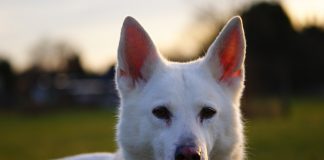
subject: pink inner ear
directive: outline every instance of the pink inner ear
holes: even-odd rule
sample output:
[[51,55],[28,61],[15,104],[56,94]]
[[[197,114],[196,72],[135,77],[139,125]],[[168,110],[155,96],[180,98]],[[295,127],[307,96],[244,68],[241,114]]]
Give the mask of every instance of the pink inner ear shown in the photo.
[[239,29],[234,28],[229,34],[227,38],[223,44],[223,47],[220,52],[220,65],[221,63],[223,69],[223,73],[221,77],[220,76],[220,81],[227,80],[230,78],[240,77],[241,76],[241,72],[240,68],[238,68],[240,57],[242,53],[240,43],[241,38]]
[[[144,64],[145,60],[148,56],[150,52],[150,45],[151,47],[150,41],[143,31],[135,24],[129,24],[125,31],[125,51],[124,49],[125,55],[125,60],[128,66],[128,74],[132,77],[133,80],[139,79],[143,79],[143,77],[141,73],[141,70]],[[127,74],[127,72],[123,71],[124,72],[125,72],[123,75]]]

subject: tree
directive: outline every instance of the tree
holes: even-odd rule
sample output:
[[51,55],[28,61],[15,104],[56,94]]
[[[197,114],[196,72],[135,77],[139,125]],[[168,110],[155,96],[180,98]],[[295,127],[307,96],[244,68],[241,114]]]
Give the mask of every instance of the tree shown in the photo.
[[70,44],[66,42],[62,41],[56,42],[57,41],[52,41],[48,39],[42,39],[32,48],[30,53],[32,58],[33,58],[33,64],[38,67],[45,70],[46,71],[61,71],[65,70],[68,66],[70,64],[68,64],[71,59],[75,59],[75,57],[78,57],[79,53],[77,49]]
[[0,60],[0,105],[1,103],[0,108],[3,107],[7,107],[11,105],[12,105],[13,101],[14,92],[15,88],[15,82],[16,78],[14,73],[9,62],[5,60],[1,59]]

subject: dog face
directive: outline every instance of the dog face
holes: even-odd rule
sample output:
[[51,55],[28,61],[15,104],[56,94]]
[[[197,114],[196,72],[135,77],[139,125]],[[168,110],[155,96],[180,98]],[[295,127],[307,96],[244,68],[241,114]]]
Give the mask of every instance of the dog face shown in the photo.
[[117,87],[121,99],[121,103],[117,135],[118,142],[126,159],[184,160],[195,159],[203,160],[214,159],[231,159],[242,156],[243,138],[243,131],[240,116],[239,101],[243,89],[244,71],[245,40],[240,17],[232,18],[227,24],[208,50],[206,56],[198,60],[186,63],[169,62],[161,58],[152,40],[138,22],[131,17],[127,17],[123,24],[118,52],[118,64],[116,70],[116,77]]

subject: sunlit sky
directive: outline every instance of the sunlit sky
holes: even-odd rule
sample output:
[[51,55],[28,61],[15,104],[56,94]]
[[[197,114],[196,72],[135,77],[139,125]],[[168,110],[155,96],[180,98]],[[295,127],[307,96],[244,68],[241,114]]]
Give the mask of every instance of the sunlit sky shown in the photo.
[[292,20],[292,22],[294,26],[298,31],[309,24],[319,26],[324,26],[324,1],[322,0],[282,0],[281,2],[288,15]]
[[[56,41],[66,41],[70,43],[81,51],[81,61],[88,71],[102,72],[115,62],[120,30],[124,17],[130,15],[136,18],[144,27],[149,33],[157,45],[161,50],[174,47],[174,42],[180,39],[181,34],[191,23],[194,15],[204,3],[215,5],[218,10],[227,14],[243,5],[257,0],[167,0],[160,1],[142,0],[122,0],[118,1],[114,0],[58,0],[54,1],[34,0],[23,1],[13,0],[0,0],[0,57],[7,59],[12,63],[15,69],[19,71],[23,70],[30,65],[31,56],[30,51],[32,47],[42,39],[46,38]],[[309,19],[317,19],[317,23],[321,23],[324,18],[324,1],[320,0],[283,0],[284,7],[294,23],[296,27],[305,25]]]

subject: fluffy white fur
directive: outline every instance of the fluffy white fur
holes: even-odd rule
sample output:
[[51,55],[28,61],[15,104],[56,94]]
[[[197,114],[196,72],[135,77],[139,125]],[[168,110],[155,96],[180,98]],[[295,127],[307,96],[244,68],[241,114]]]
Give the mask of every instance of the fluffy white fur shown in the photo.
[[[239,106],[243,87],[244,75],[245,39],[240,17],[234,17],[227,24],[209,49],[205,57],[188,63],[180,63],[170,62],[160,57],[159,53],[145,30],[132,17],[127,17],[123,25],[118,53],[118,61],[116,79],[117,88],[121,99],[119,111],[119,121],[117,127],[117,139],[119,150],[116,154],[87,154],[64,158],[72,160],[100,159],[115,160],[175,160],[174,156],[177,145],[181,144],[185,138],[193,139],[195,143],[201,150],[201,160],[244,160],[244,140],[242,120]],[[167,106],[173,117],[169,123],[154,116],[151,112],[156,106]],[[198,116],[203,106],[212,107],[217,111],[216,115],[201,122]],[[131,43],[137,43],[142,40],[139,44],[149,46],[137,49],[145,53],[135,53],[142,58],[135,59],[126,52],[136,52],[137,48]],[[138,60],[144,62],[134,67]],[[131,36],[137,36],[134,41]]]

